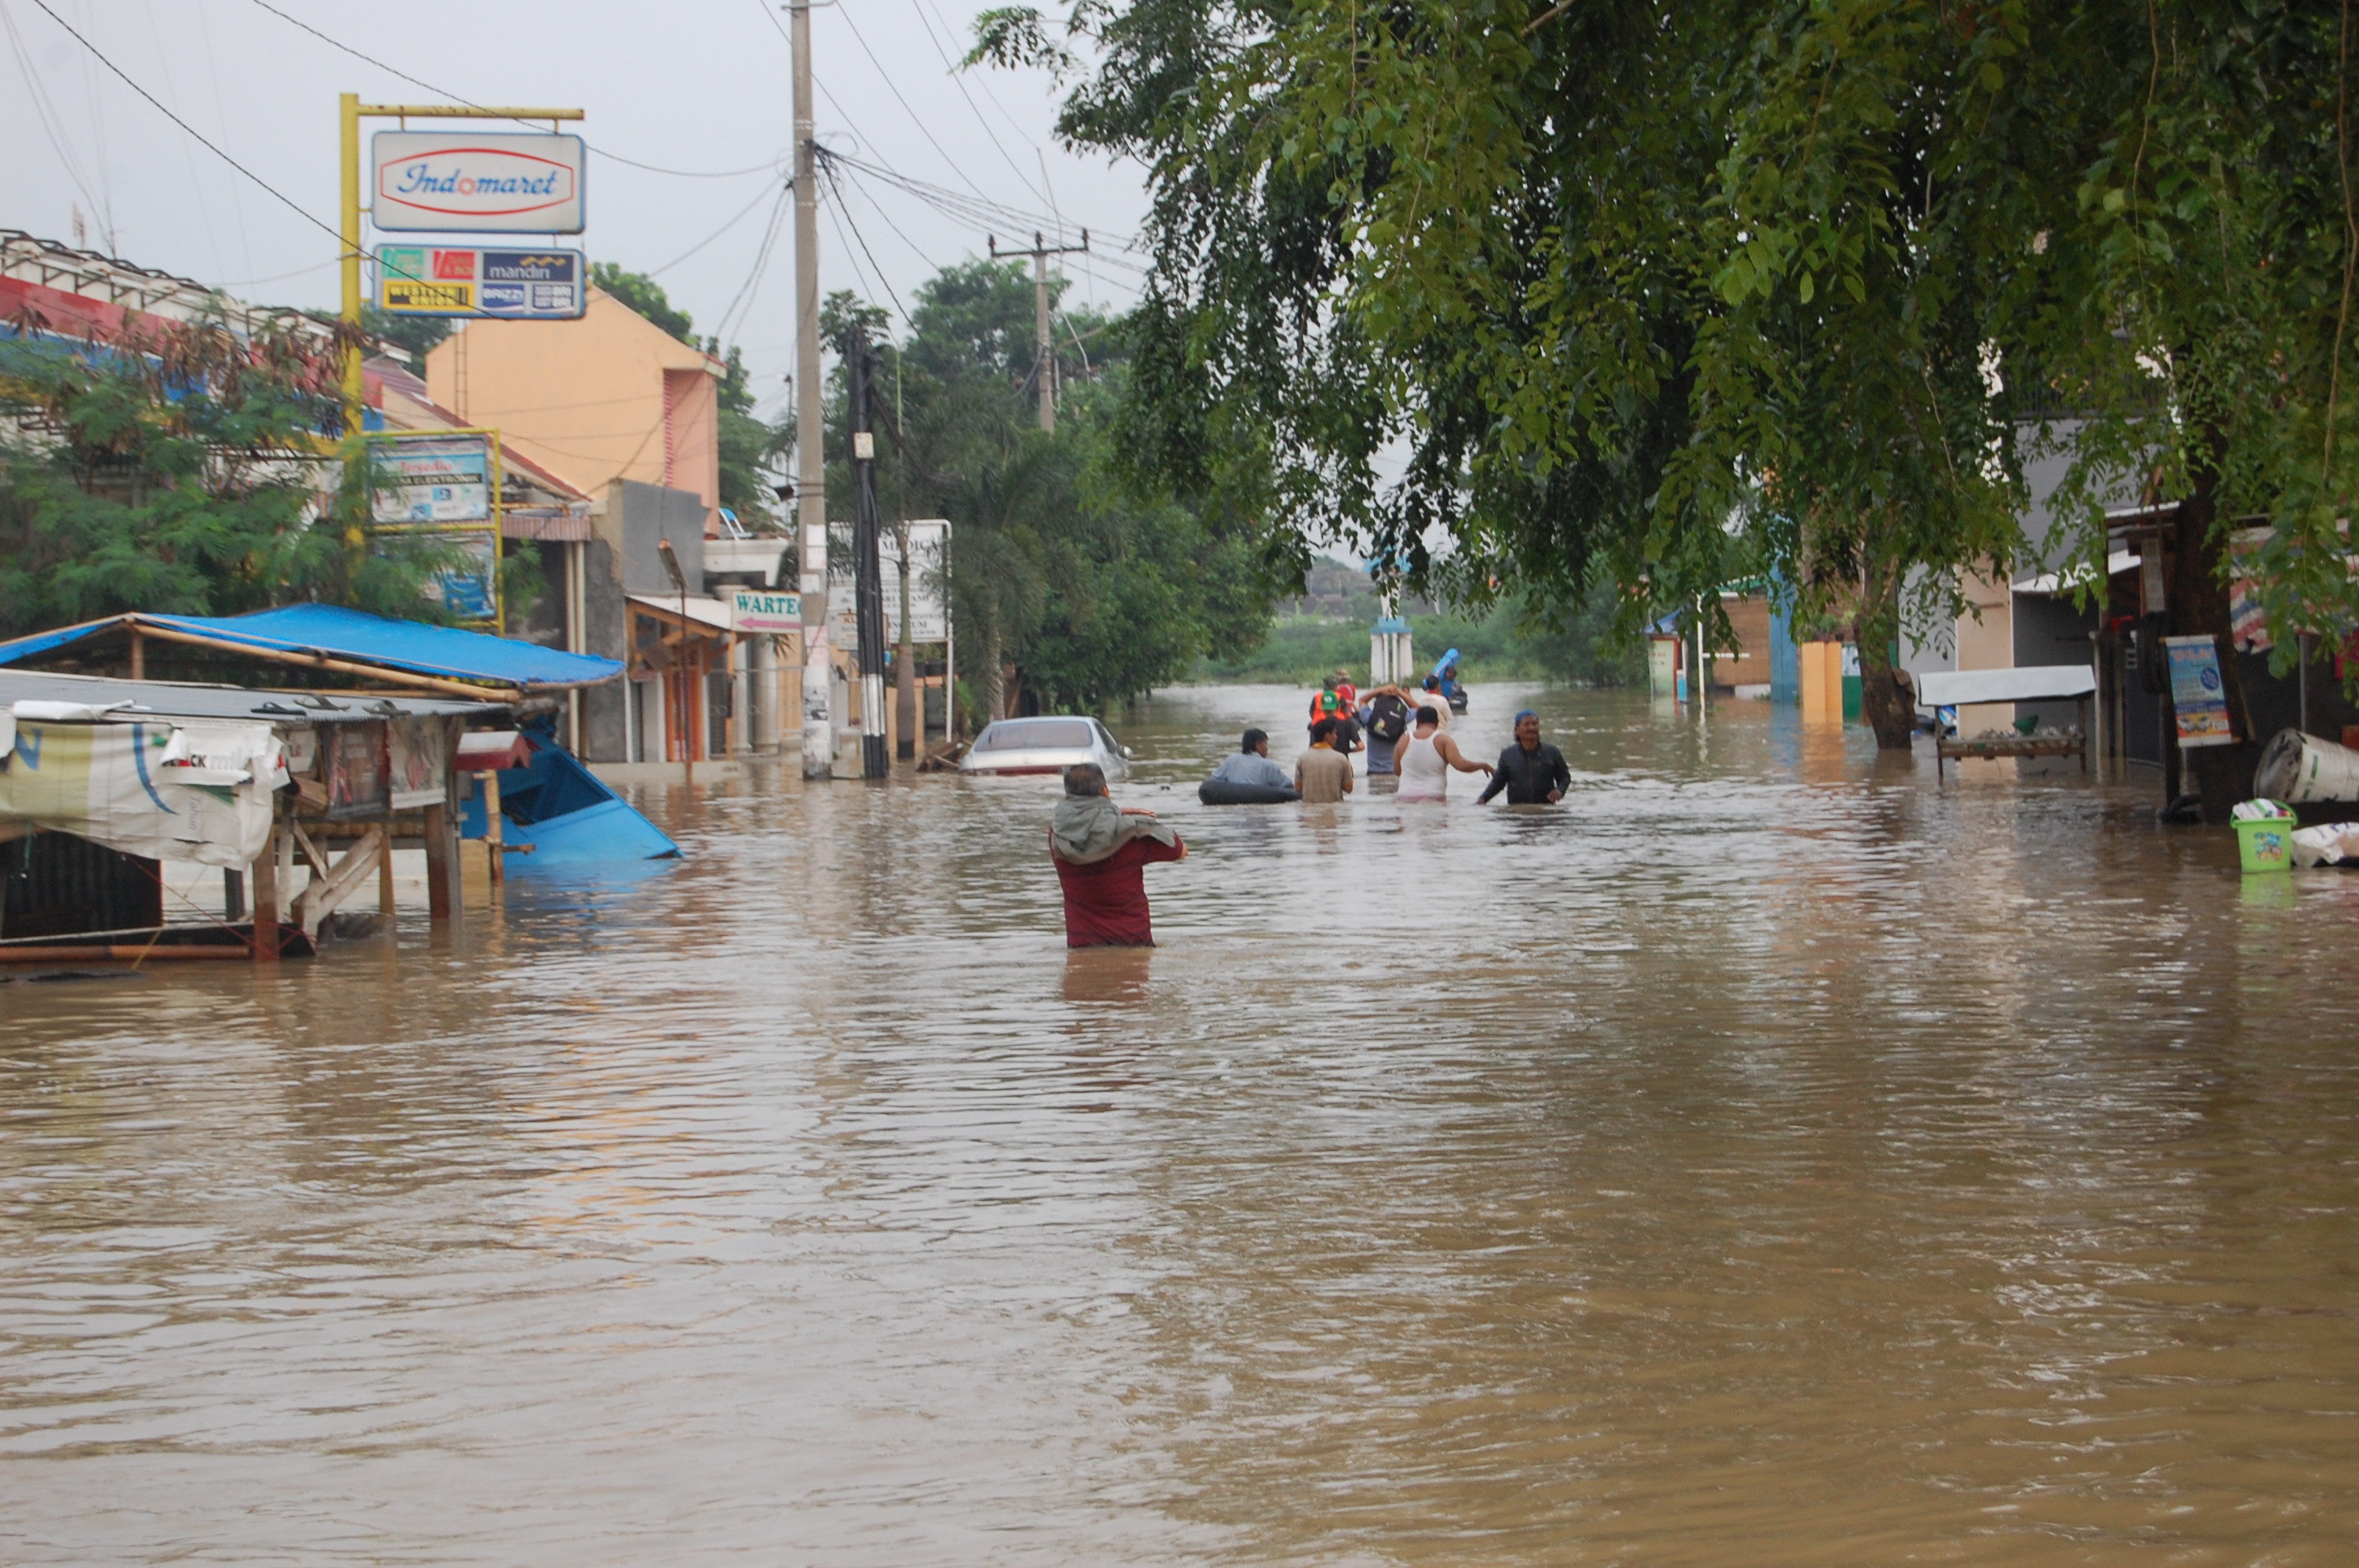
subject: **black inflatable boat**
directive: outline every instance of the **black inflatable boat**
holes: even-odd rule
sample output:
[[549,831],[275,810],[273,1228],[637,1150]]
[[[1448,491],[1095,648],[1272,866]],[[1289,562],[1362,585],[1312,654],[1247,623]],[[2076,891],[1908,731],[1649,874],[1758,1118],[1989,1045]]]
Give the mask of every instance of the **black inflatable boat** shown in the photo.
[[1277,786],[1245,784],[1218,780],[1208,780],[1200,784],[1199,798],[1201,803],[1210,806],[1227,806],[1295,803],[1300,799],[1299,792],[1291,786]]

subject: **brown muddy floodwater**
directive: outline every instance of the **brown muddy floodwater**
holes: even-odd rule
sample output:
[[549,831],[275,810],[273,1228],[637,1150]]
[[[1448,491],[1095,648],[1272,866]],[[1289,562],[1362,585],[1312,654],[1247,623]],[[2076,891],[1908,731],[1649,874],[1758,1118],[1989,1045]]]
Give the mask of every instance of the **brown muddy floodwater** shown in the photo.
[[[690,859],[594,883],[523,872],[455,944],[406,916],[398,937],[283,969],[0,988],[0,1559],[14,1563],[2349,1563],[2359,1558],[2359,1015],[2353,1007],[2359,874],[2241,880],[2225,832],[2154,828],[2151,775],[2107,789],[1879,765],[1864,733],[1805,733],[1788,711],[1723,703],[1702,727],[1623,695],[1532,694],[1578,774],[1565,806],[1200,808],[1191,784],[1249,721],[1293,741],[1302,693],[1240,688],[1171,693],[1114,724],[1141,759],[1125,797],[1169,808],[1194,853],[1150,873],[1160,949],[1066,956],[1044,842],[1046,783],[733,784],[647,795]],[[1490,687],[1461,733],[1487,752],[1524,693]]]

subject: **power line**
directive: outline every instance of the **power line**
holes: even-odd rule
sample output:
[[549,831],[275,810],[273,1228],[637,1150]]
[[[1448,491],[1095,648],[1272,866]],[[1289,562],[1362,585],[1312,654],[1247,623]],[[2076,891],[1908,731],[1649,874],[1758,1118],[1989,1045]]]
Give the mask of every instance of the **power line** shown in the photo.
[[713,336],[716,341],[725,339],[731,330],[730,323],[737,315],[742,303],[749,308],[756,290],[769,264],[791,187],[782,186],[777,196],[770,221],[748,278],[726,308]]
[[[995,202],[982,201],[902,174],[898,171],[841,153],[830,153],[831,159],[841,166],[880,181],[914,197],[949,217],[973,227],[1016,231],[1061,228],[1061,217],[1028,212]],[[1143,275],[1147,269],[1108,254],[1099,259]],[[1129,237],[1115,233],[1106,236],[1129,248]]]
[[[471,109],[483,108],[463,96],[432,84],[346,44],[265,0],[253,0],[255,5],[331,47],[403,81]],[[690,171],[663,168],[594,146],[589,149],[606,159],[647,171],[679,178],[736,178],[757,172],[775,172],[777,161],[730,171]],[[527,125],[536,123],[514,116],[489,116]]]
[[866,256],[881,285],[906,324],[911,317],[886,278],[883,268],[876,262],[842,196],[842,188],[840,184],[836,186],[838,199],[833,207],[842,210],[842,219],[858,243],[862,254]]
[[[5,0],[0,0],[0,24],[5,24],[12,49],[28,90],[28,101],[32,103],[44,133],[74,186],[96,214],[101,208],[76,160],[64,143],[61,127],[62,115],[57,115],[38,79]],[[60,124],[52,124],[53,115]]]
[[981,198],[990,200],[942,146],[909,103],[859,30],[850,9],[842,11],[842,19],[890,91],[908,114],[911,123],[943,158],[946,165]]
[[[679,255],[647,274],[650,278],[658,276],[697,254],[734,227],[758,206],[764,196],[771,193],[766,190],[757,193],[752,200],[716,230]],[[789,178],[785,183],[785,189],[792,190],[793,180]]]
[[[976,77],[976,82],[1019,139],[1038,149],[1039,143],[1005,107],[991,87],[988,75]],[[956,30],[933,0],[916,0],[933,12],[935,18],[940,21],[945,34],[954,34]]]
[[962,74],[953,64],[938,38],[919,0],[911,0],[911,6],[945,66],[946,74],[958,89],[981,127],[1022,184],[1037,197],[1041,197],[1041,191],[1033,186],[998,138],[967,89]]
[[78,41],[89,54],[179,128],[304,220],[336,240],[341,253],[344,239],[335,229],[318,219],[189,124],[133,80],[53,9],[46,0],[32,0],[33,4]]
[[861,192],[879,218],[930,271],[938,274],[943,269],[930,256],[894,223],[887,211],[864,187],[860,187]]

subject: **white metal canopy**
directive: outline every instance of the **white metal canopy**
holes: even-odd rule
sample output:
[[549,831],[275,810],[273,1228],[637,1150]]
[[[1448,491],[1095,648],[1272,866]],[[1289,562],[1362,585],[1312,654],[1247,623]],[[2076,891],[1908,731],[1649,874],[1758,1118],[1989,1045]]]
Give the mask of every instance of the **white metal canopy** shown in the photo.
[[2095,671],[2081,664],[1944,672],[1926,672],[1916,676],[1918,707],[1928,708],[2049,700],[2068,700],[2092,696],[2095,690]]

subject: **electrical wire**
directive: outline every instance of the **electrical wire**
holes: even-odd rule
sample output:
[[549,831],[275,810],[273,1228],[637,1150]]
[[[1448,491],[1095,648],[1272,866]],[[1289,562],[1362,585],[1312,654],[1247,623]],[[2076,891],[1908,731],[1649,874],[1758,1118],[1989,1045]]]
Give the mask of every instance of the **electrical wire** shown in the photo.
[[73,185],[96,215],[100,206],[77,162],[62,138],[62,116],[57,114],[38,80],[5,0],[0,0],[0,24],[5,24],[12,49],[27,87],[28,96],[46,135]]
[[[866,188],[855,186],[879,219],[931,272],[939,274],[943,269],[895,223],[885,208]],[[842,188],[840,184],[837,188],[840,193]]]
[[906,323],[911,319],[909,313],[886,277],[884,270],[876,261],[864,238],[842,199],[842,189],[839,184],[836,188],[838,199],[832,209],[842,209],[843,223],[849,227],[862,252],[867,258],[886,293],[893,301],[896,309]]
[[[207,6],[200,5],[195,8],[204,44],[207,64],[215,103],[217,128],[226,140],[229,134],[220,71],[211,33]],[[250,233],[244,216],[238,184],[233,180],[226,186],[246,269],[251,274],[255,266]]]
[[962,73],[952,62],[936,35],[920,0],[910,0],[911,7],[944,64],[946,74],[957,88],[985,135],[1019,180],[1034,196],[1053,201],[1032,185],[998,138],[967,89]]
[[[753,200],[712,232],[679,255],[647,274],[650,278],[658,276],[696,254],[741,222],[759,205],[764,196],[771,193],[766,190],[756,194]],[[791,191],[794,181],[789,178],[785,183],[785,189]]]
[[981,189],[951,157],[909,103],[860,31],[850,9],[842,11],[842,19],[897,102],[901,104],[910,122],[942,157],[947,166],[981,198],[987,200]]
[[96,60],[183,131],[308,222],[336,239],[341,251],[344,239],[338,231],[313,215],[178,116],[113,62],[86,38],[69,24],[44,0],[30,1],[74,38]]
[[783,186],[777,194],[769,222],[751,272],[720,320],[714,334],[715,341],[726,340],[731,335],[733,320],[738,317],[741,305],[749,308],[772,256],[790,191]]
[[[456,102],[461,107],[483,109],[467,98],[416,77],[346,44],[265,0],[253,0],[256,5],[334,49],[413,85]],[[777,159],[763,165],[728,171],[692,171],[666,168],[636,160],[594,146],[589,149],[603,158],[645,170],[677,178],[738,178],[759,172],[775,172]],[[538,123],[513,115],[486,115],[530,125]]]

